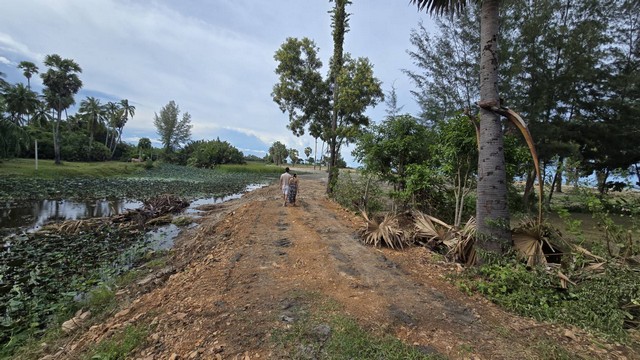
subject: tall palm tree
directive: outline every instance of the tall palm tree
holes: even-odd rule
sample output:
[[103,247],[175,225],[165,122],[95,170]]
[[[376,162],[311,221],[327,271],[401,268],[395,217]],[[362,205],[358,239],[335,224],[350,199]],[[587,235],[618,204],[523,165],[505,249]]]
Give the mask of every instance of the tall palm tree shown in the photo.
[[53,128],[55,165],[61,164],[60,153],[60,127],[62,112],[75,103],[74,96],[82,88],[82,83],[77,74],[83,72],[78,64],[71,59],[64,59],[56,54],[45,56],[44,64],[49,68],[46,73],[40,74],[45,86],[44,93],[47,102],[50,107],[56,111],[57,117]]
[[36,107],[30,120],[30,124],[38,126],[47,126],[52,120],[53,122],[54,117],[50,111],[51,110],[45,101],[38,101],[38,105]]
[[[497,88],[498,76],[497,42],[499,30],[499,11],[500,0],[481,0],[481,28],[480,90],[480,130],[479,159],[476,212],[478,233],[478,245],[485,250],[495,253],[502,253],[511,243],[507,197],[507,189],[502,126],[499,116],[491,109],[500,107],[500,101]],[[421,10],[425,10],[432,14],[439,14],[460,12],[471,0],[410,0]]]
[[37,94],[30,90],[22,84],[17,84],[13,86],[9,86],[5,94],[6,110],[10,115],[9,119],[19,126],[24,126],[24,120],[23,116],[30,114],[37,108],[39,102],[37,96]]
[[81,101],[79,111],[83,118],[87,120],[90,136],[89,147],[91,149],[94,138],[94,133],[97,126],[104,121],[105,117],[105,111],[104,107],[100,104],[100,100],[93,97],[88,96],[86,99]]
[[135,112],[135,106],[129,104],[128,99],[124,99],[119,102],[119,109],[114,119],[114,126],[117,132],[117,139],[114,138],[115,142],[113,147],[111,151],[111,157],[113,157],[115,153],[117,145],[121,142],[121,138],[124,126],[125,126],[129,118],[134,116]]
[[121,117],[122,111],[117,103],[113,102],[108,102],[105,106],[107,129],[107,134],[105,138],[105,144],[112,152],[115,148],[117,135],[117,131],[116,129],[120,120],[119,118]]
[[31,78],[33,74],[37,74],[39,71],[38,67],[33,63],[28,61],[22,61],[18,64],[17,68],[23,69],[23,75],[27,78],[28,84],[27,86],[29,90],[30,88],[30,78]]

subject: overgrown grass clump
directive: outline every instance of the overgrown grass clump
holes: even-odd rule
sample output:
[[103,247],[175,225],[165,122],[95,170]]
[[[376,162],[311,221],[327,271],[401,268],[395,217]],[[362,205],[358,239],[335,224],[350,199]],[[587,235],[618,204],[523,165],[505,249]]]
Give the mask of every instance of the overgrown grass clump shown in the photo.
[[541,267],[529,269],[512,255],[505,258],[488,262],[476,268],[471,269],[456,279],[458,286],[466,291],[479,292],[494,302],[513,312],[540,320],[560,322],[599,332],[608,338],[621,341],[627,340],[627,328],[638,325],[640,318],[640,311],[634,305],[640,304],[640,284],[637,270],[624,266],[608,266],[601,272],[583,276],[575,285],[570,285],[565,289],[561,287],[560,279],[555,272],[550,272]]
[[319,297],[315,294],[298,294],[293,301],[295,305],[289,310],[294,323],[290,327],[276,331],[272,339],[286,358],[299,359],[383,359],[387,360],[399,359],[445,359],[441,355],[432,353],[428,354],[420,349],[403,343],[391,335],[382,333],[379,329],[375,332],[366,330],[353,319],[345,316],[341,312],[340,306],[331,300]]

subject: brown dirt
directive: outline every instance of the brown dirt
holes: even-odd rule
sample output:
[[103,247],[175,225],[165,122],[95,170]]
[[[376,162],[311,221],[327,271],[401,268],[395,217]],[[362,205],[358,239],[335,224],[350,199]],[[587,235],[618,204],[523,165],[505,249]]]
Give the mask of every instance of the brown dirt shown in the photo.
[[165,281],[152,286],[134,286],[118,293],[122,305],[118,312],[100,324],[79,331],[61,346],[51,350],[48,359],[81,359],[87,348],[111,336],[130,324],[155,324],[145,344],[131,356],[135,359],[253,359],[291,358],[269,339],[274,331],[288,326],[287,310],[295,293],[313,293],[338,303],[345,314],[369,330],[383,329],[405,342],[452,359],[536,359],[551,356],[538,348],[540,344],[559,344],[577,358],[639,358],[630,349],[598,340],[581,330],[535,321],[509,314],[480,297],[466,295],[445,279],[445,275],[462,270],[458,265],[442,262],[427,249],[416,247],[398,251],[363,246],[355,235],[362,222],[361,218],[343,209],[324,195],[326,183],[320,174],[300,175],[299,207],[282,207],[280,192],[275,185],[251,192],[240,199],[210,208],[197,227],[184,232],[176,246],[172,260],[175,272]]

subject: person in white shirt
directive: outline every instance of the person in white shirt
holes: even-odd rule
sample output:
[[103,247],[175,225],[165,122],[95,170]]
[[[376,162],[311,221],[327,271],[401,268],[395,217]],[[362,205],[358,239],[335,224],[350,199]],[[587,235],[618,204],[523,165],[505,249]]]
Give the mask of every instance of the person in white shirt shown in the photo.
[[289,181],[292,177],[292,176],[289,172],[290,170],[287,166],[285,169],[285,173],[283,173],[280,177],[280,186],[282,190],[283,196],[284,204],[285,208],[287,204],[287,200],[289,189]]

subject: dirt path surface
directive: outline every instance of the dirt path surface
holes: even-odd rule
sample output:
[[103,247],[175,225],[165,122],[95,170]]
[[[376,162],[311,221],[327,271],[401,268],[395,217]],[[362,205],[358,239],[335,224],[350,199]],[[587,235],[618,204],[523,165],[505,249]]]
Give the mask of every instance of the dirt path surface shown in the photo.
[[130,324],[154,324],[152,333],[132,358],[141,359],[276,359],[295,357],[276,346],[271,339],[274,332],[298,321],[292,309],[297,300],[295,294],[315,294],[338,303],[345,313],[365,328],[375,332],[382,330],[423,351],[454,359],[541,359],[540,344],[560,343],[578,358],[633,358],[628,349],[612,345],[596,345],[588,334],[507,314],[482,298],[468,296],[444,279],[444,275],[456,271],[457,265],[441,262],[426,249],[417,247],[399,251],[366,247],[357,240],[356,231],[363,221],[326,198],[323,174],[300,175],[299,207],[283,207],[277,186],[273,185],[250,193],[237,200],[210,207],[198,226],[183,233],[175,248],[173,269],[163,282],[159,278],[118,293],[123,308],[103,323],[82,331],[47,359],[76,359],[83,349],[107,338]]

